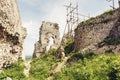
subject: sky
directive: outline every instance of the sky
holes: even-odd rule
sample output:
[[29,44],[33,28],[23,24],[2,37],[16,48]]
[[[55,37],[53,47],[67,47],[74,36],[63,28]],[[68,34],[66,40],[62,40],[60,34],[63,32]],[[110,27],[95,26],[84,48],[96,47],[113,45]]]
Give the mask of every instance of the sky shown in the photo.
[[[22,23],[22,26],[26,28],[27,30],[27,36],[24,42],[24,48],[23,52],[25,56],[32,56],[33,54],[35,41],[36,43],[39,39],[39,30],[42,23],[42,21],[46,21],[51,22],[58,23],[60,27],[61,37],[62,35],[62,31],[63,33],[66,22],[66,7],[65,9],[64,5],[68,5],[70,2],[70,0],[17,0],[18,5],[21,19]],[[99,15],[104,12],[112,8],[109,6],[112,5],[112,2],[108,2],[105,0],[71,0],[72,4],[73,2],[73,7],[78,1],[79,9],[79,13],[87,16],[93,17]],[[115,7],[117,8],[118,6],[117,1],[119,0],[114,0],[115,2]]]

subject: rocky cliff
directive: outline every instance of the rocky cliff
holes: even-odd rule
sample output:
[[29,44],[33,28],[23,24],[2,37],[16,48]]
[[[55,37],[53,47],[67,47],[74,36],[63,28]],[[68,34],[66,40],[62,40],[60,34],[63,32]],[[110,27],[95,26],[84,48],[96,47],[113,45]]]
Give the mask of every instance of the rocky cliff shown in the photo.
[[50,42],[50,38],[54,39],[53,40],[53,43],[50,47],[50,49],[54,49],[52,48],[57,49],[59,47],[60,43],[60,38],[59,27],[57,23],[48,22],[44,22],[43,20],[41,27],[40,26],[39,39],[40,40],[35,43],[35,47],[33,55],[33,57],[38,57],[42,54],[44,54],[47,50],[48,45],[49,47]]
[[9,66],[9,64],[13,62],[18,60],[18,58],[22,57],[22,52],[23,48],[22,45],[23,47],[23,42],[26,36],[26,29],[22,27],[21,22],[21,21],[19,13],[17,4],[16,0],[0,0],[0,68]]
[[117,10],[111,10],[106,12],[101,15],[98,16],[94,18],[91,18],[88,20],[80,23],[75,31],[75,49],[79,51],[79,50],[86,51],[91,51],[99,53],[110,52],[120,53],[120,9],[115,9]]

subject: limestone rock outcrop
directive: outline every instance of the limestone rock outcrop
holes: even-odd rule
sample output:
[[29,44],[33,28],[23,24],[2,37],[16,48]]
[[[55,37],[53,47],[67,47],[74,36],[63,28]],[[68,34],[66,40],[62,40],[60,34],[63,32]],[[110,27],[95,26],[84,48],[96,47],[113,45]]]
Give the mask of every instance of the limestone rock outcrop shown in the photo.
[[13,62],[17,61],[19,57],[20,59],[22,56],[22,52],[23,48],[22,45],[23,47],[23,42],[26,36],[26,29],[22,27],[21,22],[20,16],[19,13],[17,4],[16,0],[0,0],[0,69],[8,66]]
[[120,53],[120,9],[117,9],[113,11],[109,11],[105,13],[94,18],[92,18],[79,24],[76,30],[75,31],[75,49],[79,51],[79,50],[84,51],[88,50],[91,51],[98,53],[103,53],[108,51],[118,53]]
[[40,26],[39,39],[40,40],[35,43],[35,47],[33,55],[33,57],[38,57],[42,54],[46,53],[47,51],[47,47],[48,47],[50,42],[50,38],[54,39],[53,40],[53,43],[50,47],[50,49],[54,49],[52,48],[57,49],[59,47],[60,43],[60,38],[59,27],[57,23],[48,22],[44,22],[43,20],[41,27]]

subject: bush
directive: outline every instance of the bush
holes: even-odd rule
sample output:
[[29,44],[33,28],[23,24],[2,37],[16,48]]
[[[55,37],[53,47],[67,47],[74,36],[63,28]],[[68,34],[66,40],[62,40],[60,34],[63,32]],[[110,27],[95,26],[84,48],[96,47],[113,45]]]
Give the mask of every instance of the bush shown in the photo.
[[74,65],[66,65],[66,67],[62,69],[62,71],[56,74],[53,80],[60,80],[58,79],[65,80],[120,80],[120,56],[119,56],[112,54],[101,54],[103,55],[92,56],[92,58],[86,58],[85,56],[83,60],[79,59],[76,64],[75,62]]
[[115,39],[113,38],[108,37],[106,38],[105,38],[103,42],[108,45],[116,45],[120,44],[120,38]]
[[78,27],[84,26],[88,26],[92,25],[95,20],[94,16],[93,18],[92,16],[91,18],[78,24]]
[[64,45],[64,51],[66,55],[73,51],[74,49],[74,41],[71,39],[69,39]]
[[111,9],[106,11],[102,14],[111,14],[112,15],[115,10]]
[[51,50],[47,53],[43,54],[42,56],[38,58],[34,58],[31,63],[30,75],[30,79],[37,80],[44,80],[50,76],[51,71],[57,64],[57,63],[61,61],[60,59],[56,59],[54,55],[55,55],[56,51],[57,50],[52,49],[54,50]]
[[11,66],[5,69],[4,70],[1,74],[0,72],[0,80],[2,80],[7,77],[10,77],[14,80],[27,80],[27,79],[23,73],[23,71],[25,67],[23,63],[23,60],[19,59],[21,60],[19,60],[16,62],[11,64]]
[[79,60],[80,61],[84,62],[84,59],[90,59],[94,57],[95,56],[97,55],[92,52],[90,52],[86,53],[88,52],[84,53],[72,52],[70,56],[71,56],[67,61],[67,65],[70,65],[68,66],[76,64]]

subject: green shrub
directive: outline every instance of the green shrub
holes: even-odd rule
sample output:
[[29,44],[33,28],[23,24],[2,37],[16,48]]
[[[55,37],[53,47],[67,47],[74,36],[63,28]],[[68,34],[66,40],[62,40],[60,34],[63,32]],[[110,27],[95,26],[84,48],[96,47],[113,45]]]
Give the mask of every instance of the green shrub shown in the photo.
[[116,38],[112,38],[109,37],[105,38],[103,42],[108,45],[116,45],[120,44],[120,38],[114,39]]
[[113,54],[115,53],[111,50],[113,49],[108,49],[110,50],[106,50],[105,53],[106,54]]
[[[89,26],[93,24],[98,24],[94,22],[98,22],[96,21],[97,19],[97,17],[91,17],[91,18],[78,24],[78,27]],[[104,19],[106,20],[100,18],[101,16],[105,14],[109,14],[112,15],[115,11],[116,10],[111,9],[104,12],[104,13],[99,16],[98,15],[99,19],[101,19],[101,21],[99,22],[104,23],[102,22],[106,23],[110,20],[108,19]]]
[[56,74],[53,80],[60,80],[58,79],[65,80],[120,80],[120,56],[112,54],[104,54],[100,55],[92,56],[92,58],[88,58],[84,56],[84,59],[83,60],[79,59],[78,60],[76,63],[74,61],[74,65],[71,65],[67,64],[65,68],[62,69],[62,71]]
[[64,45],[64,51],[66,55],[73,51],[74,49],[74,41],[71,39],[69,39]]
[[14,80],[27,80],[27,79],[23,73],[23,71],[25,67],[23,63],[23,60],[19,59],[21,60],[19,60],[16,62],[11,64],[10,67],[9,67],[5,69],[4,70],[1,74],[0,72],[0,80],[2,80],[7,77],[10,77]]
[[85,26],[87,26],[92,25],[95,20],[94,16],[93,18],[92,16],[91,18],[78,24],[78,27]]
[[50,76],[51,70],[56,66],[54,65],[58,65],[56,64],[61,61],[60,59],[56,59],[54,55],[55,55],[56,51],[57,50],[52,49],[54,50],[51,50],[47,53],[43,54],[42,56],[38,58],[34,58],[31,63],[30,75],[30,79],[37,80],[44,80]]
[[111,9],[106,11],[102,14],[111,14],[112,15],[115,10]]

